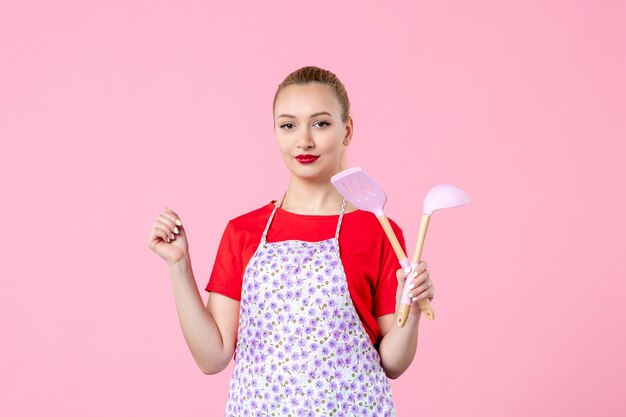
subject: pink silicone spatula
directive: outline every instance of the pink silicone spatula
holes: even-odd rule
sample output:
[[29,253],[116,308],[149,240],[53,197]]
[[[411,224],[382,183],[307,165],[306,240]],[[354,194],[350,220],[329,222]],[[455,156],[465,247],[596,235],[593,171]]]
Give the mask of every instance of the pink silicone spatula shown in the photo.
[[[359,167],[354,167],[343,171],[335,175],[331,178],[331,182],[342,195],[356,207],[362,210],[371,212],[376,216],[383,228],[392,246],[402,268],[409,272],[410,264],[406,254],[404,252],[384,212],[384,206],[387,200],[386,195],[381,187],[368,175]],[[434,319],[434,312],[430,303],[427,299],[419,303],[423,313],[430,319]],[[406,305],[406,314],[407,317],[411,301],[407,296],[408,292],[403,291],[402,308]]]
[[[432,215],[436,210],[455,207],[469,203],[470,201],[469,197],[465,191],[453,184],[440,184],[432,187],[427,193],[424,199],[423,206],[423,211],[418,238],[413,256],[411,260],[411,269],[415,270],[420,261],[429,222]],[[411,280],[407,279],[403,291],[401,305],[397,319],[398,326],[403,327],[407,319],[410,307],[410,301],[407,296],[410,291],[408,287]],[[428,300],[420,300],[419,303],[423,310]]]

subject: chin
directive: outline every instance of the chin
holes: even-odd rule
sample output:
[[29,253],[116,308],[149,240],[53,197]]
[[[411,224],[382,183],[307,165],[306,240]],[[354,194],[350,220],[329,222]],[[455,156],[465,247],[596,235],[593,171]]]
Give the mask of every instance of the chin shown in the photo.
[[326,180],[330,181],[331,177],[338,172],[336,169],[334,170],[329,167],[325,166],[320,166],[316,167],[312,166],[296,166],[289,169],[292,175],[302,179],[309,180]]

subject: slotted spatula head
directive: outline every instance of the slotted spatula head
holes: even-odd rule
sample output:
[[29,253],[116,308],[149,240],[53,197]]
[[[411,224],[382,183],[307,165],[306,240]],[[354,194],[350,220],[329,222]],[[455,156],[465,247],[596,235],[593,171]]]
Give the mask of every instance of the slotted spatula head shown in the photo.
[[387,200],[386,195],[380,186],[359,167],[354,167],[343,171],[335,175],[331,178],[331,182],[340,193],[351,203],[356,207],[362,210],[371,212],[378,217],[384,215],[384,206]]

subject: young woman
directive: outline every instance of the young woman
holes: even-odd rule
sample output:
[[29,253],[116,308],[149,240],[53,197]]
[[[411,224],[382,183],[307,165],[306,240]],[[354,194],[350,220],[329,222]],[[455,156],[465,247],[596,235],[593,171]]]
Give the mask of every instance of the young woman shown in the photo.
[[[290,175],[290,182],[283,198],[229,221],[222,238],[207,289],[210,294],[205,308],[193,275],[186,236],[179,215],[166,208],[153,223],[148,246],[164,259],[169,266],[179,318],[186,341],[197,364],[205,374],[223,371],[235,354],[236,366],[230,384],[226,416],[395,416],[388,378],[397,378],[408,368],[415,355],[420,317],[419,303],[413,302],[405,328],[396,327],[394,318],[407,274],[398,268],[393,250],[376,218],[370,213],[357,210],[344,200],[331,184],[330,177],[345,168],[344,153],[353,136],[353,121],[349,114],[349,102],[344,86],[332,72],[315,67],[304,67],[290,74],[279,86],[274,99],[274,125],[279,150]],[[434,290],[426,265],[423,261],[411,276],[413,301],[434,297]],[[391,223],[403,244],[401,230]]]

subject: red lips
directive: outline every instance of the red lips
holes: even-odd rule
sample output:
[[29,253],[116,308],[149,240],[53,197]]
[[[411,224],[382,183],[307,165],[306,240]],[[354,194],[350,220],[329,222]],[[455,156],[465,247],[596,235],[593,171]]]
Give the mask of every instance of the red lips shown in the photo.
[[320,157],[316,155],[305,154],[301,154],[303,155],[297,155],[295,158],[297,161],[303,164],[309,164],[314,162]]

